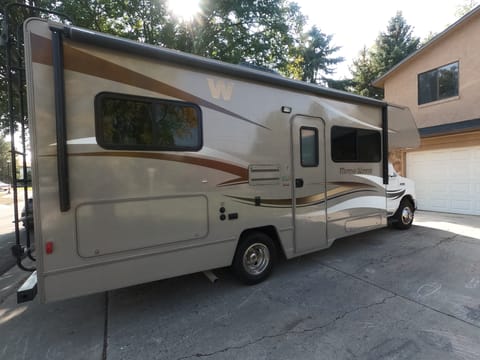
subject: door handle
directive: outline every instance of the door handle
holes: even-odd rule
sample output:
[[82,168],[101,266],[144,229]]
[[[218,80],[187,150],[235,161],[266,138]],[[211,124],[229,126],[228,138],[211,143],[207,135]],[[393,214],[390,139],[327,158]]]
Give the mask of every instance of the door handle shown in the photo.
[[304,183],[304,180],[301,178],[296,178],[295,181],[295,186],[296,188],[300,188],[303,187]]

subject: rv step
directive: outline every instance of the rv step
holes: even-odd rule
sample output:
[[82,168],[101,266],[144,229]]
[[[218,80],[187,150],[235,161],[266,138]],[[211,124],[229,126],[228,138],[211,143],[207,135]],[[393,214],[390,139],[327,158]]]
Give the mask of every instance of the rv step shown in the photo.
[[34,271],[17,291],[17,302],[18,304],[29,301],[32,301],[35,297],[37,293],[37,273],[38,272]]

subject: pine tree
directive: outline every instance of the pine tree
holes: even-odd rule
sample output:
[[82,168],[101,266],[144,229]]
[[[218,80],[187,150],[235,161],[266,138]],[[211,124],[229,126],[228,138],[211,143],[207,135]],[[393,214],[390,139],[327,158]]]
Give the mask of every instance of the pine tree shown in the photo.
[[372,60],[377,68],[380,76],[385,73],[409,55],[418,49],[420,42],[420,38],[412,36],[412,27],[406,23],[401,11],[398,11],[394,17],[390,19],[387,29],[385,33],[382,32],[377,38],[375,45],[375,49],[372,55]]
[[303,73],[302,80],[314,83],[324,82],[328,80],[323,76],[332,74],[334,70],[333,66],[345,60],[341,57],[332,57],[332,55],[340,49],[340,47],[331,45],[332,35],[327,35],[322,32],[315,26],[313,26],[310,31],[307,32],[304,47],[302,53],[303,62],[302,63]]
[[364,96],[380,99],[383,98],[383,90],[372,86],[372,82],[378,77],[378,70],[372,60],[371,54],[368,49],[364,46],[360,53],[358,58],[353,61],[353,68],[350,69],[353,76],[352,81],[353,85],[352,88],[353,92],[358,94]]
[[412,35],[412,27],[407,24],[400,10],[389,21],[386,32],[381,32],[378,36],[374,46],[369,50],[365,47],[361,52],[358,58],[354,60],[351,71],[353,75],[353,92],[363,95],[380,99],[383,98],[383,90],[372,87],[372,82],[379,77],[383,75],[409,55],[418,49],[420,45],[420,39]]

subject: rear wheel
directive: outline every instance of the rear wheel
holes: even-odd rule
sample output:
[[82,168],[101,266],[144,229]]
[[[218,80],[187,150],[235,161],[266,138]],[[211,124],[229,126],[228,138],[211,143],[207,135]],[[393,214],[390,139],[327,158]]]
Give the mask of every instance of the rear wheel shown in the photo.
[[236,251],[232,265],[232,269],[236,276],[243,282],[250,285],[259,283],[267,278],[271,272],[276,259],[276,249],[275,244],[269,236],[261,232],[248,232],[241,239]]
[[396,220],[394,224],[396,228],[401,229],[406,229],[410,228],[413,222],[414,216],[414,208],[412,204],[409,200],[405,199],[403,200],[402,200],[398,209],[395,215],[395,220]]

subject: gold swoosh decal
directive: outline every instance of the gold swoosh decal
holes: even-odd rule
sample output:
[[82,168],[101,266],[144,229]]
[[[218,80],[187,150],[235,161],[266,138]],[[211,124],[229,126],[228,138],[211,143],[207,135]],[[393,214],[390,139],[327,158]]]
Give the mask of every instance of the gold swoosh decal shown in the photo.
[[[296,206],[303,207],[321,204],[328,200],[358,192],[367,192],[376,191],[375,186],[359,183],[341,183],[342,185],[330,190],[325,193],[319,193],[297,198],[296,201]],[[281,199],[264,199],[262,198],[260,202],[260,206],[267,207],[291,207],[293,206],[291,198]],[[250,205],[255,205],[255,198],[224,195],[242,203]]]

